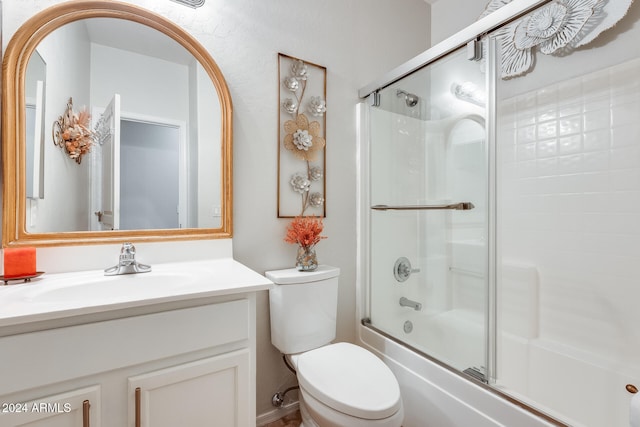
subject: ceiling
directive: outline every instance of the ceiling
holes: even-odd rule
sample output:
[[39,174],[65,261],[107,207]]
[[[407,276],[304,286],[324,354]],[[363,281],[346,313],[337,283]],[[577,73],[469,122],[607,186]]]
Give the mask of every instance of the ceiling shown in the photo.
[[186,49],[169,37],[159,31],[141,24],[123,19],[105,18],[91,18],[83,21],[86,26],[90,41],[97,44],[108,46],[162,59],[172,62],[186,65],[193,61],[193,57]]

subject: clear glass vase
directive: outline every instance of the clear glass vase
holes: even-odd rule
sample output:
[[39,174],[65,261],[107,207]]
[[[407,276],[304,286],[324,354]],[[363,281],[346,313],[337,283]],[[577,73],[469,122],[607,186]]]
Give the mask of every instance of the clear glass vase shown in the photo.
[[302,271],[313,271],[318,267],[317,258],[314,246],[304,247],[306,246],[299,246],[298,249],[296,259],[296,266],[297,270]]

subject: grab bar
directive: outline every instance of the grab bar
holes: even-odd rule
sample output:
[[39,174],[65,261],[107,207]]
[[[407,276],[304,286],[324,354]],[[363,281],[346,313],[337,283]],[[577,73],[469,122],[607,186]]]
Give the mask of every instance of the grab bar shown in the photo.
[[376,210],[472,210],[475,206],[470,202],[462,202],[458,203],[439,205],[394,205],[375,205],[371,206],[371,209]]

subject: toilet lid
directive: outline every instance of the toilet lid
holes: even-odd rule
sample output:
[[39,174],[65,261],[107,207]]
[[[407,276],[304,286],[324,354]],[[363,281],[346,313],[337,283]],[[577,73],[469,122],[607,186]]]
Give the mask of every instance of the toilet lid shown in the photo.
[[388,367],[377,357],[365,349],[349,343],[336,343],[310,351],[301,354],[297,361],[297,375],[300,387],[324,404],[336,410],[349,415],[365,419],[381,419],[389,417],[396,413],[401,407],[400,391],[396,378]]

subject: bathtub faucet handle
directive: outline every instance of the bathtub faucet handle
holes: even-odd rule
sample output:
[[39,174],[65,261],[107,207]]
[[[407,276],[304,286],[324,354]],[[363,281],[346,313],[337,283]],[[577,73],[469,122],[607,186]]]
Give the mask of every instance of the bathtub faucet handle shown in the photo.
[[399,257],[396,261],[394,265],[394,275],[395,279],[399,282],[404,282],[409,278],[412,273],[420,272],[420,269],[412,268],[411,264],[408,258],[404,257]]

